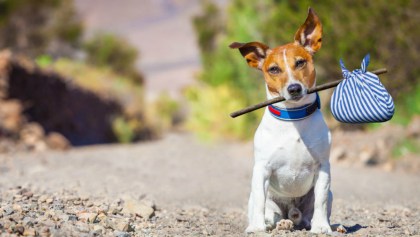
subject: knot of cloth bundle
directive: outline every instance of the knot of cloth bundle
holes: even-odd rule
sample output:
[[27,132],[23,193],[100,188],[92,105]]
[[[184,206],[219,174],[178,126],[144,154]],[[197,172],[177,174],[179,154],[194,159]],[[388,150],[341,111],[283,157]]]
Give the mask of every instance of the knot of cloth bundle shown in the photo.
[[389,120],[393,117],[394,111],[394,103],[392,98],[377,76],[367,70],[370,59],[369,53],[364,58],[361,64],[361,69],[357,69],[352,72],[346,69],[342,60],[340,62],[344,80],[339,84],[333,93],[330,104],[332,115],[339,121],[345,123],[361,123],[384,122]]

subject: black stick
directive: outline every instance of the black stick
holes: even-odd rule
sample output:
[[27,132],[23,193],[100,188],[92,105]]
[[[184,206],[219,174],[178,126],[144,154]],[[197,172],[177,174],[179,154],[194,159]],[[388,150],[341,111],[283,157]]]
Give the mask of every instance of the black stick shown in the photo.
[[[250,106],[240,110],[234,112],[229,115],[233,118],[234,118],[239,116],[253,111],[264,107],[278,102],[284,101],[286,99],[285,98],[281,96],[266,101],[261,103]],[[323,90],[330,89],[328,88],[336,87],[340,82],[344,80],[345,79],[342,79],[323,84],[312,89],[309,89],[307,93],[309,94],[312,93]],[[387,72],[386,68],[376,70],[371,72],[377,75],[383,74]]]

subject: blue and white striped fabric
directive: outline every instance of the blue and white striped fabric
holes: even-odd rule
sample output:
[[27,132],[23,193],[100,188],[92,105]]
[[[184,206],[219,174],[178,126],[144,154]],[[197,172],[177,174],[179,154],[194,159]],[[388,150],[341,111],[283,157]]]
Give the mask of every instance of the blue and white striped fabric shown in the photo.
[[332,96],[330,105],[332,114],[338,121],[346,123],[359,123],[382,122],[390,120],[394,113],[394,104],[392,98],[380,81],[377,75],[370,72],[366,71],[370,58],[369,54],[362,60],[361,69],[357,69],[352,72],[346,69],[342,60],[340,60],[341,68],[345,79],[336,88]]

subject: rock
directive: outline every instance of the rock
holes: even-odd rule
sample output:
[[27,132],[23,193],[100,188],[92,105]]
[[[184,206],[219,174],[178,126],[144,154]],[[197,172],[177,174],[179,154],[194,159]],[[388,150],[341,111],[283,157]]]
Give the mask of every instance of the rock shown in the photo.
[[38,203],[42,203],[47,201],[46,200],[48,199],[48,196],[46,195],[41,195],[38,199]]
[[64,208],[64,204],[59,200],[55,200],[54,202],[53,200],[52,207],[54,210],[63,210]]
[[117,206],[112,205],[109,209],[109,211],[111,214],[116,215],[120,213],[121,213],[121,212],[123,209],[123,207]]
[[78,214],[77,215],[78,219],[83,222],[90,223],[95,223],[97,219],[98,214],[96,213],[80,213]]
[[127,232],[115,231],[114,232],[114,236],[117,237],[131,237],[131,234]]
[[105,225],[110,228],[117,231],[130,232],[134,231],[134,227],[130,220],[125,218],[107,218],[106,221]]
[[22,196],[29,198],[33,197],[34,193],[33,195],[33,192],[29,191],[24,191],[26,192],[22,192]]
[[23,234],[25,230],[25,229],[22,225],[18,224],[12,228],[13,232],[18,234],[23,235]]
[[20,132],[20,137],[23,143],[32,147],[39,146],[40,143],[43,143],[43,139],[45,134],[44,129],[37,123],[33,122],[24,125]]
[[70,148],[71,146],[69,141],[64,136],[59,133],[55,132],[50,132],[45,139],[47,145],[50,149],[59,150],[66,150]]
[[346,158],[347,155],[346,150],[342,147],[336,147],[331,150],[330,160],[333,162],[337,162],[341,161]]
[[86,223],[81,222],[77,222],[76,225],[75,224],[77,230],[81,232],[86,233],[90,231],[89,225]]
[[108,217],[103,213],[99,213],[97,217],[96,218],[98,222],[102,222]]
[[95,225],[94,224],[93,229],[91,233],[92,236],[104,236],[106,231],[104,227],[100,225]]
[[77,221],[78,219],[76,215],[70,214],[72,215],[68,215],[68,221]]
[[3,101],[1,102],[0,111],[0,128],[10,133],[17,134],[18,134],[24,120],[24,118],[22,115],[22,109],[23,111],[22,104],[17,100],[6,100],[8,101]]
[[124,207],[122,213],[127,214],[132,214],[137,215],[145,219],[149,219],[154,213],[154,203],[150,201],[146,200],[140,200],[140,201],[133,199],[126,199],[124,203]]
[[3,210],[3,214],[6,216],[12,215],[14,212],[13,206],[12,205],[8,205],[2,208]]
[[377,151],[376,151],[375,147],[371,146],[372,147],[365,147],[361,152],[359,156],[360,161],[361,161],[366,165],[374,165],[378,163]]
[[24,233],[23,231],[23,236],[37,236],[37,233],[35,229],[31,228],[27,229],[25,229]]
[[54,200],[53,198],[48,198],[44,201],[48,204],[52,204]]

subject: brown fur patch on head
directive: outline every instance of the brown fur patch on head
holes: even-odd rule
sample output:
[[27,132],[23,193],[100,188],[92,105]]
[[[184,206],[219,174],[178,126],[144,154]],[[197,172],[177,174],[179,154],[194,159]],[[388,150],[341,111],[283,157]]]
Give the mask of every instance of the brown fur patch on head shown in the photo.
[[[262,69],[264,73],[264,77],[268,87],[269,91],[274,95],[279,95],[279,91],[281,91],[288,81],[287,67],[289,67],[294,78],[302,83],[306,88],[312,88],[315,84],[315,71],[312,59],[312,55],[305,50],[302,46],[298,46],[292,43],[286,45],[275,48],[268,54],[264,62]],[[270,68],[275,66],[279,68],[279,73],[276,74],[270,73]],[[304,60],[304,65],[300,67],[296,67],[296,62],[299,60]],[[285,51],[286,55],[286,62],[283,55]]]

